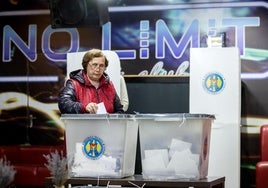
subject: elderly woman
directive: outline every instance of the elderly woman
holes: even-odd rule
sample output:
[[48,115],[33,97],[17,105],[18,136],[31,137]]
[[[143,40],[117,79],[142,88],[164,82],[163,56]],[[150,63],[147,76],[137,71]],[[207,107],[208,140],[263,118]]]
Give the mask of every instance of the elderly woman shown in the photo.
[[61,114],[72,113],[72,114],[87,113],[96,114],[99,106],[98,104],[103,103],[105,107],[107,113],[123,113],[123,107],[117,94],[114,86],[109,77],[105,72],[108,65],[108,61],[102,51],[98,49],[92,49],[85,54],[82,61],[82,65],[83,69],[74,71],[70,73],[70,77],[66,82],[65,86],[60,93],[58,103]]

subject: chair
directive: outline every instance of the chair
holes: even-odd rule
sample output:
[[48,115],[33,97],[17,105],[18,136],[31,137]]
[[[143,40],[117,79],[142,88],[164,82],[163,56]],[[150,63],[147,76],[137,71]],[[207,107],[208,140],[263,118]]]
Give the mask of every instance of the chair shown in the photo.
[[256,165],[256,188],[267,188],[268,186],[268,125],[262,125],[260,129],[260,160]]

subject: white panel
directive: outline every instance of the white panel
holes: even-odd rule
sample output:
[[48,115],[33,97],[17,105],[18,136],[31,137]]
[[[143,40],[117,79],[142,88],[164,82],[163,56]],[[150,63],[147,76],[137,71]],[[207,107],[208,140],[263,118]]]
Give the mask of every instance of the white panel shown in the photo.
[[[216,119],[212,125],[210,149],[209,176],[226,176],[226,188],[240,188],[240,130],[241,108],[241,82],[240,75],[241,69],[239,52],[239,48],[192,48],[190,51],[190,113],[206,113],[215,115]],[[218,80],[218,84],[214,92],[210,90],[211,83],[209,79],[211,75],[219,75]]]

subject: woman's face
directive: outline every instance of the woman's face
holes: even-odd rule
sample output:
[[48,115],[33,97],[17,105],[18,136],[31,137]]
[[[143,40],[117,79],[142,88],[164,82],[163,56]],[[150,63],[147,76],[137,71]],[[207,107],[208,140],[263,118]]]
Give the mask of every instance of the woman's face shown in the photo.
[[87,69],[87,74],[90,80],[95,81],[99,81],[99,80],[103,74],[103,73],[105,70],[106,69],[105,64],[105,58],[103,57],[95,57],[97,58],[93,58],[88,64]]

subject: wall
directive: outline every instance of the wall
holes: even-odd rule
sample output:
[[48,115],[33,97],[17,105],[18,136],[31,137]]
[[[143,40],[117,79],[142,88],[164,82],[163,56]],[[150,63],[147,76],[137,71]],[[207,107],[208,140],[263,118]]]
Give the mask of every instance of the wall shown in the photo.
[[[102,27],[62,28],[54,30],[50,26],[50,19],[47,1],[38,0],[28,3],[19,0],[17,4],[10,4],[11,1],[1,1],[0,8],[0,32],[2,45],[0,45],[1,56],[0,69],[0,144],[22,144],[26,143],[37,144],[51,144],[62,142],[65,127],[61,121],[57,106],[57,95],[65,81],[66,71],[66,52],[84,51],[91,48],[102,48],[106,50],[115,50],[121,58],[122,71],[129,76],[128,87],[131,100],[129,111],[148,112],[188,112],[187,100],[180,100],[188,95],[188,86],[183,83],[177,84],[164,78],[147,84],[145,78],[138,81],[133,77],[148,76],[164,76],[187,77],[189,73],[189,47],[206,47],[206,35],[226,33],[226,46],[239,46],[241,54],[241,76],[244,86],[244,93],[242,97],[242,164],[243,172],[250,175],[254,173],[254,165],[259,156],[258,152],[252,143],[257,143],[259,126],[267,122],[268,103],[266,99],[267,93],[266,85],[268,80],[266,75],[268,58],[267,17],[267,1],[240,1],[220,2],[208,1],[200,3],[193,1],[176,1],[176,5],[171,5],[164,1],[151,5],[152,1],[125,1],[126,5],[118,4],[110,9],[111,22],[106,24]],[[174,104],[165,99],[173,97]],[[252,188],[255,183],[251,182],[246,185]],[[165,108],[158,108],[159,103]],[[156,96],[155,100],[150,96]]]
[[128,113],[189,113],[189,77],[182,78],[184,77],[171,77],[167,78],[153,77],[139,77],[133,78],[129,77],[125,77],[130,102],[129,106]]

